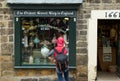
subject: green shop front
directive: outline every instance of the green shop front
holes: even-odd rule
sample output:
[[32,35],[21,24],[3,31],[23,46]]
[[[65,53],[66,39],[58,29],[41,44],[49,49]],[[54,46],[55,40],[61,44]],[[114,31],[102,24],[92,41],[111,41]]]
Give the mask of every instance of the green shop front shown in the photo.
[[82,1],[78,1],[78,0],[67,2],[63,0],[64,1],[55,1],[57,0],[49,1],[44,0],[38,1],[38,0],[33,2],[32,0],[25,0],[27,1],[21,0],[14,0],[16,1],[11,0],[7,0],[8,5],[13,9],[14,19],[14,51],[15,61],[14,68],[39,68],[44,69],[44,68],[48,69],[49,68],[55,68],[55,65],[48,60],[47,55],[49,51],[53,49],[56,45],[56,40],[59,35],[59,31],[60,32],[64,33],[64,40],[70,43],[66,46],[69,48],[69,60],[70,68],[75,69],[76,67],[76,22],[77,10],[79,6]]

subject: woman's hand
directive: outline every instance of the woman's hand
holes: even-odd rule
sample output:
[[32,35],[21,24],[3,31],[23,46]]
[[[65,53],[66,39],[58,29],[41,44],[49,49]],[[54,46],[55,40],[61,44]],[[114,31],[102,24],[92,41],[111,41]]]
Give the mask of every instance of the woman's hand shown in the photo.
[[54,58],[53,62],[56,63],[56,60]]
[[50,57],[47,58],[49,59],[51,63],[55,63],[56,61],[54,58]]

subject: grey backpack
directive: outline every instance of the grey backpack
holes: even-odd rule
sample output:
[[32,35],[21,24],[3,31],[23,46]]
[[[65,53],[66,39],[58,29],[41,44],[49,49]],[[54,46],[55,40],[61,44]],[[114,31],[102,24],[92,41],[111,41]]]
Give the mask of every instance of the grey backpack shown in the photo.
[[61,52],[59,52],[55,49],[54,48],[56,55],[56,63],[57,67],[59,70],[60,71],[65,71],[68,67],[68,56],[65,54],[64,53],[65,47],[64,47]]

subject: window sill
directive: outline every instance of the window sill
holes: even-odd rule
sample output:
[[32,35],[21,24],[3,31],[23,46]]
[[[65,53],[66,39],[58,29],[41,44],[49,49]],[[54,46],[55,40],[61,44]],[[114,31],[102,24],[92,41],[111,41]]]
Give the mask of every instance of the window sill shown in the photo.
[[[34,69],[32,68],[41,69],[54,69],[55,67],[55,65],[50,65],[52,66],[14,66],[15,69]],[[76,66],[69,66],[70,69],[76,69]]]

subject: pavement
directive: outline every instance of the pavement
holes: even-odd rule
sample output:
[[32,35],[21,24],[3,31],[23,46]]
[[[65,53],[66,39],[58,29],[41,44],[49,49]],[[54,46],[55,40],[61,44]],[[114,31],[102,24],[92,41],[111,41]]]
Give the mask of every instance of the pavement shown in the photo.
[[104,72],[98,72],[97,79],[96,81],[120,81],[120,77],[118,77],[116,73]]

